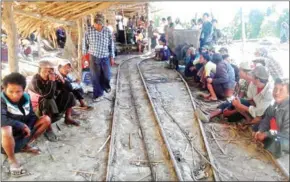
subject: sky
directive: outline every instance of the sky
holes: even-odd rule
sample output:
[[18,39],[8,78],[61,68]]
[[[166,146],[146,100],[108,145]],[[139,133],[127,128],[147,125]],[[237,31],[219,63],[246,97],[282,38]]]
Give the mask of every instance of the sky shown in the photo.
[[212,12],[217,20],[218,18],[220,28],[225,27],[231,21],[238,10],[242,5],[245,12],[246,13],[253,9],[258,9],[265,10],[273,4],[275,4],[277,11],[281,11],[285,8],[289,8],[289,1],[231,1],[175,1],[164,1],[162,2],[152,2],[151,4],[157,9],[164,9],[157,14],[162,13],[166,17],[170,15],[174,19],[178,16],[181,20],[188,21],[195,17],[195,13],[198,13],[198,17],[201,17],[204,12]]

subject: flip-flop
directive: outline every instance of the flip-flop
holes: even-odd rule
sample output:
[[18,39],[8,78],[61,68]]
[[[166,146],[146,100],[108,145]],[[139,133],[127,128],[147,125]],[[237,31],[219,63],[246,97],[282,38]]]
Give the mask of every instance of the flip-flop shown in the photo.
[[198,117],[202,122],[207,122],[205,123],[210,122],[210,118],[206,115],[198,108],[196,109],[196,113]]
[[219,100],[217,99],[218,100],[213,99],[210,97],[208,98],[204,98],[202,99],[206,102],[217,102]]
[[19,177],[31,175],[31,173],[30,173],[21,166],[20,167],[16,168],[18,167],[10,167],[10,172],[11,176],[16,178]]
[[25,146],[27,147],[25,147],[20,151],[22,152],[36,154],[40,154],[41,152],[39,148],[37,147]]

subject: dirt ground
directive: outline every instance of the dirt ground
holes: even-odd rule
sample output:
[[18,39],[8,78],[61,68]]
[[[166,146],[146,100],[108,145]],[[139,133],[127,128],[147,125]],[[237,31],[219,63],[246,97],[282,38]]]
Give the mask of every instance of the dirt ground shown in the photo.
[[[5,156],[2,155],[2,180],[33,181],[58,181],[62,180],[71,181],[89,181],[91,178],[93,181],[105,179],[106,167],[107,161],[108,145],[98,152],[101,147],[107,139],[109,135],[112,116],[113,101],[111,101],[115,92],[116,73],[117,67],[112,67],[112,90],[110,94],[105,94],[106,99],[98,103],[91,104],[94,106],[94,110],[86,112],[81,112],[81,115],[77,119],[82,122],[80,127],[69,127],[61,121],[57,122],[61,130],[60,132],[54,123],[53,127],[61,141],[55,142],[48,142],[45,137],[42,137],[34,143],[41,149],[42,154],[35,156],[30,154],[18,153],[16,156],[21,164],[32,173],[32,175],[14,179],[9,177],[8,170],[8,163]],[[125,55],[116,57],[116,63],[133,56],[131,55],[127,56]],[[87,101],[90,102],[90,96],[87,96]]]

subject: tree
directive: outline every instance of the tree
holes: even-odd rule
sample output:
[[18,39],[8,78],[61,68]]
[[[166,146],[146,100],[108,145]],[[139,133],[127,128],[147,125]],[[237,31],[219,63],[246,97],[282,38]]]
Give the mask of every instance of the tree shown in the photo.
[[280,37],[281,25],[283,21],[284,23],[284,21],[289,24],[289,9],[284,9],[282,14],[280,16],[276,24],[276,36],[279,37]]
[[247,38],[257,38],[261,29],[261,26],[263,22],[265,14],[259,10],[257,9],[255,9],[250,11],[249,16],[248,31],[246,32],[249,32],[249,37]]

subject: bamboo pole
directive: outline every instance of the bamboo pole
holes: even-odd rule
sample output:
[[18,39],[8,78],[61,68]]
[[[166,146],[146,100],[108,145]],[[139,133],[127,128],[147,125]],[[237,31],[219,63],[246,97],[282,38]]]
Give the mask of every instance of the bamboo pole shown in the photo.
[[80,72],[78,72],[81,79],[82,65],[82,47],[83,31],[83,23],[82,18],[77,21],[78,31],[78,71]]
[[7,34],[8,55],[8,60],[10,73],[11,72],[18,72],[19,70],[19,66],[17,58],[17,37],[16,26],[14,21],[13,10],[12,2],[3,2],[3,22],[4,22]]
[[126,33],[126,29],[124,25],[124,20],[123,22],[124,18],[124,14],[123,7],[122,8],[122,23],[124,31],[125,44],[127,45],[127,40]]

